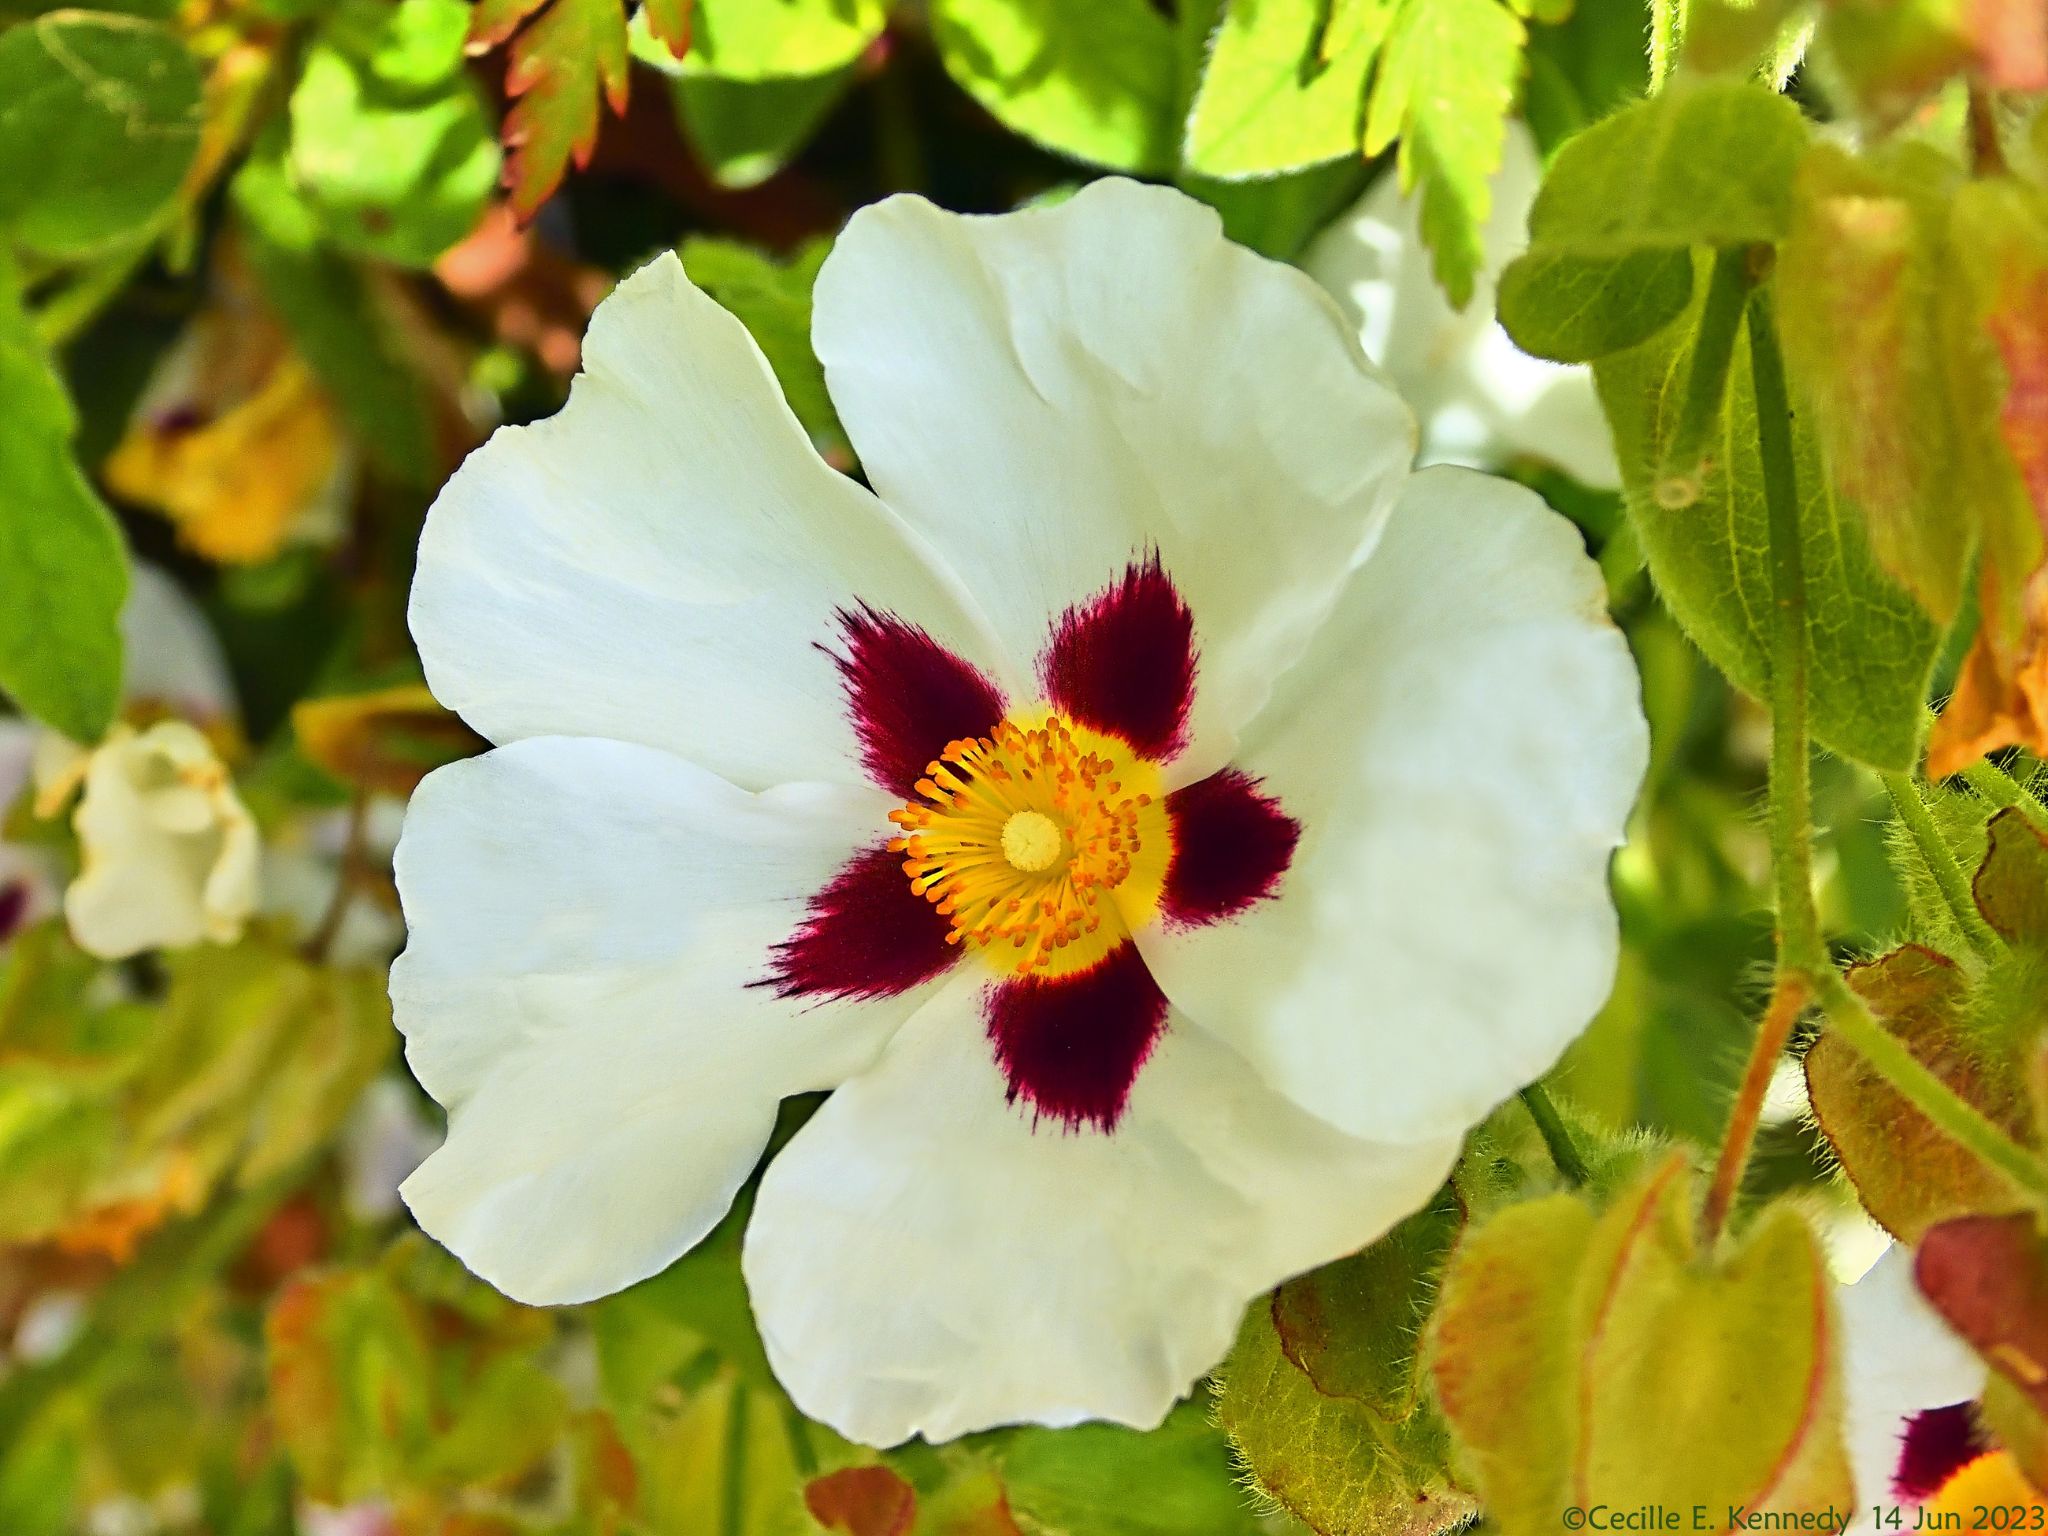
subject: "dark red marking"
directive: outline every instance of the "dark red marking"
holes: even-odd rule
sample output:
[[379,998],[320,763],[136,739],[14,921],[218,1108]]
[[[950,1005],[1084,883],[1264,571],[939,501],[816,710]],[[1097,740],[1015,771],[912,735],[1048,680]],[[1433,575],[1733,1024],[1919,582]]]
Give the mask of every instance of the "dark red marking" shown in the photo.
[[1041,679],[1049,700],[1072,719],[1122,739],[1144,757],[1157,761],[1170,760],[1183,746],[1194,694],[1196,665],[1192,616],[1155,555],[1129,565],[1122,578],[1094,597],[1069,609],[1057,622],[1040,664]]
[[959,956],[960,948],[947,942],[950,925],[931,903],[911,890],[901,855],[882,846],[855,855],[811,901],[805,919],[792,937],[774,948],[770,975],[756,985],[772,986],[781,997],[873,999],[897,995],[941,973]]
[[1925,1500],[1938,1491],[1961,1468],[1992,1448],[1978,1425],[1972,1403],[1961,1403],[1922,1411],[1908,1420],[1901,1439],[1900,1455],[1892,1482],[1895,1496],[1909,1500]]
[[0,942],[8,941],[22,925],[29,907],[30,889],[26,881],[16,880],[0,886]]
[[1184,926],[1199,926],[1228,918],[1273,895],[1292,860],[1301,832],[1300,824],[1281,810],[1278,802],[1258,789],[1258,781],[1236,769],[1226,769],[1168,796],[1167,807],[1173,830],[1173,850],[1162,896],[1162,912],[1167,921]]
[[990,990],[986,1010],[987,1027],[999,1065],[1009,1084],[1008,1101],[1025,1100],[1039,1116],[1056,1118],[1073,1130],[1087,1124],[1105,1133],[1116,1128],[1140,1070],[1166,1028],[1167,1002],[1134,946],[1127,941],[1095,967],[1069,976],[1008,981]]
[[950,741],[987,736],[1004,716],[1003,696],[991,680],[917,627],[865,605],[838,613],[846,644],[845,654],[829,650],[841,674],[866,773],[878,785],[908,800],[915,796],[915,784]]

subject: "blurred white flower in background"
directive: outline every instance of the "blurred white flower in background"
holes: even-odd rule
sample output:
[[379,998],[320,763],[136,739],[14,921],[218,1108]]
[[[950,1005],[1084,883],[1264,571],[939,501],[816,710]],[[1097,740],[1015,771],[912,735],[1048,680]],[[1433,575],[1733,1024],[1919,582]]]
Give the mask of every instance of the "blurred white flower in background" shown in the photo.
[[1508,126],[1501,167],[1492,181],[1492,210],[1482,234],[1484,262],[1471,300],[1462,311],[1453,309],[1432,274],[1430,253],[1419,232],[1418,200],[1403,195],[1391,170],[1380,176],[1359,202],[1311,243],[1302,266],[1333,295],[1355,326],[1368,356],[1384,368],[1417,415],[1422,429],[1421,462],[1498,468],[1521,456],[1550,463],[1593,489],[1615,489],[1621,484],[1608,429],[1588,369],[1531,357],[1517,347],[1495,318],[1496,284],[1503,268],[1525,248],[1527,217],[1541,180],[1543,166],[1527,125],[1515,119]]

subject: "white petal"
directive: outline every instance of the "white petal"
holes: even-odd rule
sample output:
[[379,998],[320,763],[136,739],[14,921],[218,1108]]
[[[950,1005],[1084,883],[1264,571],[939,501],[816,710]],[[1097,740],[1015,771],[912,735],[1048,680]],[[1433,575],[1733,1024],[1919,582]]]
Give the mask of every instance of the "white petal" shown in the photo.
[[137,561],[132,568],[130,592],[119,619],[124,648],[123,694],[128,701],[152,704],[202,724],[232,719],[236,713],[235,697],[221,646],[201,611],[172,578],[149,563]]
[[65,894],[65,913],[75,941],[88,952],[112,960],[153,949],[235,941],[257,903],[259,844],[255,825],[208,740],[184,720],[165,720],[140,733],[119,724],[85,760],[82,795],[74,816],[83,867]]
[[783,1095],[831,1085],[865,1064],[913,1003],[806,1006],[758,986],[772,955],[857,842],[869,841],[889,803],[876,791],[805,784],[752,795],[674,756],[635,744],[542,737],[435,771],[415,794],[395,864],[411,940],[392,971],[393,1002],[415,1076],[450,1112],[450,1136],[402,1191],[420,1224],[506,1294],[537,1304],[591,1299],[659,1271],[717,1222],[760,1153]]
[[1155,548],[1193,613],[1201,656],[1194,753],[1220,762],[1232,731],[1250,717],[1378,532],[1413,450],[1413,418],[1366,364],[1328,299],[1299,273],[1226,242],[1214,212],[1173,191],[1108,177],[1061,204],[988,219],[952,215],[914,197],[894,197],[855,213],[818,278],[813,336],[840,414],[877,492],[957,570],[1017,662],[1033,662],[1062,611],[1117,579],[1133,559]]
[[1355,1250],[1419,1207],[1447,1174],[1460,1146],[1456,1138],[1391,1148],[1346,1138],[1266,1089],[1226,1048],[1176,1019],[1143,1070],[1115,1134],[1066,1133],[1007,1103],[970,985],[951,985],[906,1025],[876,1067],[840,1088],[767,1168],[747,1235],[742,1262],[774,1370],[803,1411],[856,1440],[886,1446],[920,1433],[934,1441],[1010,1421],[1063,1425],[1096,1418],[1151,1428],[1228,1349],[1248,1301],[1288,1276]]
[[1316,239],[1302,260],[1305,270],[1331,292],[1354,325],[1369,356],[1382,365],[1423,421],[1422,462],[1496,466],[1520,454],[1551,462],[1590,487],[1619,487],[1612,441],[1587,368],[1562,366],[1521,352],[1494,318],[1498,275],[1526,246],[1527,216],[1543,174],[1534,138],[1522,122],[1509,123],[1501,167],[1491,182],[1492,210],[1481,234],[1483,264],[1471,299],[1461,312],[1452,308],[1432,272],[1430,254],[1419,228],[1419,201],[1403,195],[1392,172],[1380,177],[1353,208]]
[[599,736],[665,747],[747,786],[858,777],[837,669],[819,645],[835,638],[833,610],[861,599],[897,613],[983,666],[989,651],[887,512],[862,487],[827,467],[811,448],[744,327],[690,283],[674,255],[663,255],[621,283],[594,314],[569,402],[553,419],[497,432],[445,485],[425,524],[409,616],[434,694],[497,743],[546,734]]
[[1302,837],[1276,897],[1225,923],[1195,930],[1145,929],[1137,939],[1160,985],[1177,1007],[1234,1044],[1273,1085],[1351,1134],[1393,1139],[1446,1135],[1477,1122],[1494,1104],[1546,1070],[1597,1009],[1611,987],[1619,941],[1605,873],[1646,767],[1647,741],[1634,662],[1605,614],[1602,584],[1573,527],[1525,489],[1466,470],[1436,467],[1413,476],[1383,540],[1302,663],[1282,680],[1271,705],[1249,728],[1237,760],[1302,826]]
[[1845,1338],[1845,1428],[1859,1507],[1890,1502],[1906,1424],[1921,1411],[1974,1400],[1984,1389],[1987,1371],[1981,1359],[1953,1334],[1919,1292],[1913,1278],[1913,1255],[1906,1248],[1893,1248],[1858,1282],[1836,1291]]

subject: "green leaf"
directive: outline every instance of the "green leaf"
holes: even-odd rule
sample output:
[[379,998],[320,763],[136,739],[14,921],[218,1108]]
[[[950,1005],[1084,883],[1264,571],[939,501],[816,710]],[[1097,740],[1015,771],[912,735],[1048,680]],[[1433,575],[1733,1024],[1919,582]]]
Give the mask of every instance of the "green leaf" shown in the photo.
[[283,146],[274,133],[263,141],[232,183],[232,196],[249,235],[247,256],[264,294],[292,334],[293,341],[331,393],[372,457],[388,472],[407,483],[424,484],[433,477],[436,462],[431,413],[424,386],[387,317],[376,307],[362,273],[324,243],[325,228],[316,211],[296,192],[284,162]]
[[1531,250],[1618,257],[1643,249],[1772,242],[1782,237],[1790,226],[1794,176],[1807,142],[1807,128],[1796,105],[1764,87],[1734,80],[1676,85],[1607,119],[1565,143],[1552,164],[1530,214]]
[[1218,1415],[1259,1489],[1322,1536],[1419,1536],[1467,1521],[1477,1506],[1451,1484],[1447,1470],[1450,1445],[1445,1425],[1428,1401],[1417,1358],[1417,1342],[1444,1261],[1465,1217],[1457,1198],[1447,1194],[1364,1251],[1288,1283],[1250,1311],[1222,1376]]
[[1779,312],[1788,372],[1797,398],[1810,411],[1829,471],[1845,496],[1862,508],[1877,559],[1945,626],[1957,616],[1968,559],[1986,511],[1965,490],[1969,477],[1956,460],[1987,444],[1959,443],[1952,416],[1948,333],[1943,323],[1944,292],[1952,285],[1954,266],[1945,242],[1947,211],[1957,174],[1947,157],[1921,144],[1881,158],[1853,158],[1834,145],[1815,145],[1800,168],[1793,223],[1778,255]]
[[499,42],[542,4],[547,8],[514,36],[504,87],[513,104],[500,129],[509,156],[505,175],[512,205],[522,219],[530,218],[560,184],[570,164],[585,165],[597,142],[600,94],[614,113],[624,112],[629,92],[629,62],[626,19],[619,0],[516,0],[477,8],[471,25],[472,44]]
[[5,253],[0,253],[0,431],[0,571],[6,571],[7,598],[0,605],[0,685],[22,710],[77,742],[96,742],[114,716],[120,693],[123,652],[117,621],[128,587],[126,548],[115,520],[79,470],[70,450],[77,424],[71,403],[22,306]]
[[[1727,397],[1715,430],[1697,500],[1669,506],[1658,497],[1658,471],[1681,407],[1693,330],[1704,300],[1700,293],[1687,320],[1637,347],[1596,362],[1595,377],[1615,439],[1632,519],[1660,594],[1691,638],[1736,684],[1761,697],[1768,675],[1767,623],[1772,594],[1767,556],[1768,531],[1746,334],[1737,336]],[[1860,512],[1843,501],[1823,475],[1810,423],[1795,416],[1793,434],[1810,612],[1812,724],[1817,738],[1833,751],[1873,766],[1904,771],[1918,756],[1925,696],[1940,637],[1914,600],[1883,573],[1870,550]]]
[[679,251],[689,278],[745,324],[768,360],[793,411],[815,441],[828,448],[844,448],[845,439],[810,340],[812,286],[830,246],[822,241],[809,245],[785,265],[737,242],[701,237],[686,241]]
[[473,230],[498,179],[501,159],[475,88],[461,67],[463,31],[468,13],[459,0],[405,0],[398,6],[365,0],[343,10],[307,52],[290,99],[289,173],[335,245],[403,265],[425,266]]
[[1319,5],[1283,0],[1230,0],[1214,35],[1193,106],[1187,134],[1187,167],[1202,175],[1227,179],[1262,177],[1358,154],[1363,134],[1365,85],[1395,11],[1396,0],[1333,0],[1326,17]]
[[0,209],[0,229],[23,249],[51,258],[78,259],[144,233],[171,207],[198,151],[201,129],[201,76],[197,65],[171,28],[120,15],[67,10],[48,13],[0,35]]
[[931,27],[943,63],[953,79],[1007,128],[1063,155],[1114,170],[1155,174],[1169,172],[1176,162],[1180,109],[1177,44],[1172,23],[1147,0],[931,0]]
[[805,145],[820,124],[842,98],[853,77],[849,68],[818,75],[756,82],[736,82],[717,75],[684,71],[671,83],[677,107],[692,144],[715,182],[731,188],[753,187],[777,173]]
[[1695,1246],[1693,1205],[1684,1159],[1674,1157],[1597,1216],[1576,1196],[1558,1195],[1509,1208],[1462,1242],[1446,1276],[1433,1327],[1432,1361],[1438,1396],[1491,1521],[1507,1536],[1556,1531],[1560,1509],[1593,1506],[1710,1511],[1706,1530],[1724,1530],[1730,1510],[1815,1511],[1847,1504],[1854,1494],[1840,1428],[1842,1344],[1820,1246],[1795,1211],[1783,1204],[1765,1210],[1731,1254],[1701,1254]]
[[1518,346],[1532,355],[1569,363],[1587,362],[1645,341],[1684,312],[1692,292],[1692,263],[1683,250],[1637,250],[1620,258],[1586,257],[1567,251],[1543,250],[1516,260],[1503,273],[1497,301],[1501,320]]
[[1522,67],[1526,31],[1521,20],[1494,0],[1402,0],[1374,80],[1364,133],[1364,153],[1378,155],[1399,135],[1397,166],[1403,191],[1421,189],[1421,234],[1431,250],[1436,277],[1455,307],[1468,303],[1484,259],[1481,235],[1491,209],[1490,179],[1500,165],[1506,122]]
[[1084,1424],[1061,1430],[1026,1428],[977,1438],[977,1443],[993,1447],[1009,1505],[1020,1527],[1034,1536],[1252,1536],[1257,1527],[1232,1474],[1228,1448],[1198,1401],[1179,1404],[1158,1429],[1145,1433],[1105,1424]]
[[851,62],[879,36],[887,19],[884,0],[694,0],[689,50],[684,69],[736,81],[756,81],[811,77],[838,70]]

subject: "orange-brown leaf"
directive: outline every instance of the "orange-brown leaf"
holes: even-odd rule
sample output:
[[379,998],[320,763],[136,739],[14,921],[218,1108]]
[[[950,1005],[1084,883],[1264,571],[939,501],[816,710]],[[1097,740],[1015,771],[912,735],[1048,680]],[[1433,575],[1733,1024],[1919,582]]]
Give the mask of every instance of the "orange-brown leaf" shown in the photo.
[[629,62],[625,13],[618,0],[546,0],[543,11],[523,0],[502,0],[472,24],[471,41],[507,36],[527,20],[512,38],[505,92],[514,101],[502,124],[502,138],[508,152],[504,177],[514,211],[523,219],[531,218],[559,185],[570,164],[586,165],[598,139],[600,95],[615,114],[624,112],[629,93]]
[[891,1469],[878,1465],[848,1467],[813,1479],[804,1488],[805,1505],[813,1517],[828,1530],[851,1536],[907,1536],[916,1517],[917,1498],[913,1486]]

